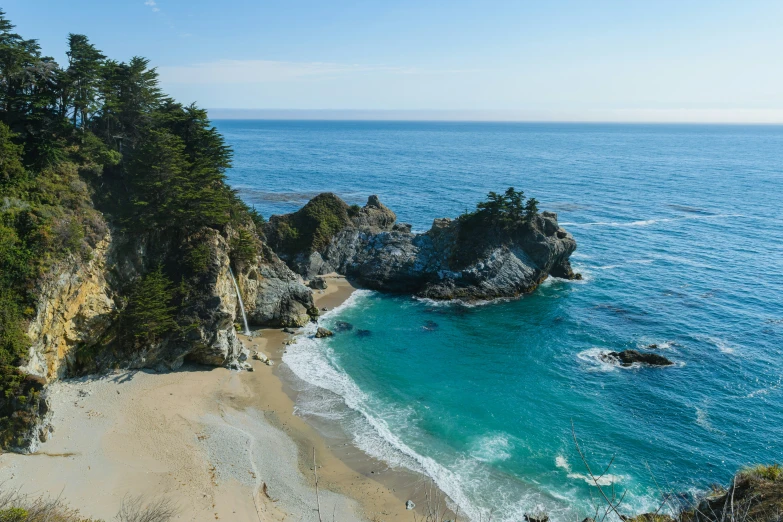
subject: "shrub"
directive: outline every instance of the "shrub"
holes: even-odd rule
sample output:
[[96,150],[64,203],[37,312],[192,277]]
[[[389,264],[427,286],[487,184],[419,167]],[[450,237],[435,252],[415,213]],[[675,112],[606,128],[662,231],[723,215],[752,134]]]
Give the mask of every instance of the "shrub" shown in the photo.
[[202,241],[194,244],[188,249],[184,257],[184,264],[191,270],[193,274],[199,275],[205,273],[210,265],[212,252],[209,244]]
[[777,481],[783,479],[783,467],[779,464],[772,464],[770,465],[757,465],[744,469],[739,473],[746,478],[757,478],[770,481]]
[[283,216],[278,216],[271,220],[265,228],[268,232],[267,236],[277,249],[290,255],[301,253],[307,254],[324,249],[338,232],[350,224],[349,209],[348,205],[335,195],[330,193],[325,193],[317,196],[311,200],[301,209],[295,213]]

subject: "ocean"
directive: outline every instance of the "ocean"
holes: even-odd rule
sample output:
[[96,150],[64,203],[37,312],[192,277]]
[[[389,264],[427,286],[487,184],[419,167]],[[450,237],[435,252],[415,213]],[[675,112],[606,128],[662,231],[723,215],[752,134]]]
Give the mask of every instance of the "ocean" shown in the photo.
[[[425,472],[474,520],[494,509],[493,521],[518,521],[523,514],[545,509],[555,521],[587,516],[597,495],[572,438],[572,426],[587,461],[598,475],[612,462],[601,482],[613,485],[627,512],[656,509],[664,491],[684,500],[715,483],[727,483],[739,467],[783,459],[783,126],[254,121],[215,121],[235,154],[228,182],[265,216],[294,211],[319,192],[332,191],[353,205],[375,194],[416,231],[427,231],[435,217],[453,217],[472,207],[489,192],[513,186],[540,200],[540,209],[554,211],[579,245],[571,261],[584,281],[547,280],[537,291],[520,299],[478,304],[442,303],[359,290],[342,308],[329,312],[321,323],[335,329],[339,320],[354,326],[330,339],[301,341],[289,349],[283,360],[301,384],[297,411],[323,429],[340,431],[365,452],[390,464]],[[627,349],[654,350],[677,363],[670,368],[620,368],[600,362],[600,353]]]

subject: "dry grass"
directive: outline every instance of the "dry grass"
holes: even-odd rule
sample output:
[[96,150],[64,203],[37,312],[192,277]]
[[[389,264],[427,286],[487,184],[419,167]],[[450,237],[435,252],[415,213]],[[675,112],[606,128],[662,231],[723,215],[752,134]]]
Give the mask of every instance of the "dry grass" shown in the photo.
[[119,511],[115,518],[116,522],[166,522],[173,518],[179,511],[171,499],[163,498],[146,501],[140,496],[124,498]]
[[[104,521],[82,516],[78,510],[69,507],[60,497],[52,498],[44,496],[35,497],[24,495],[14,490],[10,491],[4,490],[0,484],[0,522],[102,522]],[[119,511],[115,517],[115,522],[169,522],[179,511],[170,499],[165,498],[146,501],[141,497],[126,497],[123,501]]]

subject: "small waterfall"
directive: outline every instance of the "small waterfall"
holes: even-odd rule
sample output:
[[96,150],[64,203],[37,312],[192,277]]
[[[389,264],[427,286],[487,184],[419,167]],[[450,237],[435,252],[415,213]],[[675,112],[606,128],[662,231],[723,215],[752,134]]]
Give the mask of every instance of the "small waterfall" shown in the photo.
[[229,265],[229,271],[234,285],[238,300],[243,320],[244,326],[244,333],[249,336],[251,335],[250,328],[249,330],[247,319],[243,302],[237,282],[234,276],[233,272]]

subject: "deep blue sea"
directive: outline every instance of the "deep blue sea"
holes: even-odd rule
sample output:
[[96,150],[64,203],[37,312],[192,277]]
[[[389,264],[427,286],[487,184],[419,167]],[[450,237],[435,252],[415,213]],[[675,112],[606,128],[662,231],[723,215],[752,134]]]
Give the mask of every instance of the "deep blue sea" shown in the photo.
[[[727,481],[740,466],[783,459],[783,127],[737,126],[574,124],[216,121],[235,154],[229,183],[264,215],[294,211],[319,191],[333,191],[350,203],[362,204],[374,193],[417,231],[427,230],[435,217],[452,217],[472,207],[490,191],[513,186],[540,200],[542,209],[554,211],[579,244],[572,264],[586,277],[580,283],[549,279],[534,293],[517,300],[472,306],[436,303],[363,291],[321,321],[331,327],[339,320],[353,323],[354,329],[327,340],[303,341],[291,347],[283,360],[311,388],[300,396],[299,413],[338,426],[363,450],[390,463],[427,472],[473,519],[495,507],[495,521],[518,521],[523,513],[545,508],[559,521],[589,514],[596,488],[590,485],[572,439],[572,422],[592,469],[601,471],[615,457],[604,481],[625,494],[626,510],[656,508],[662,491],[690,494]],[[599,362],[597,354],[608,351],[651,346],[677,363],[675,367],[622,369]]]

